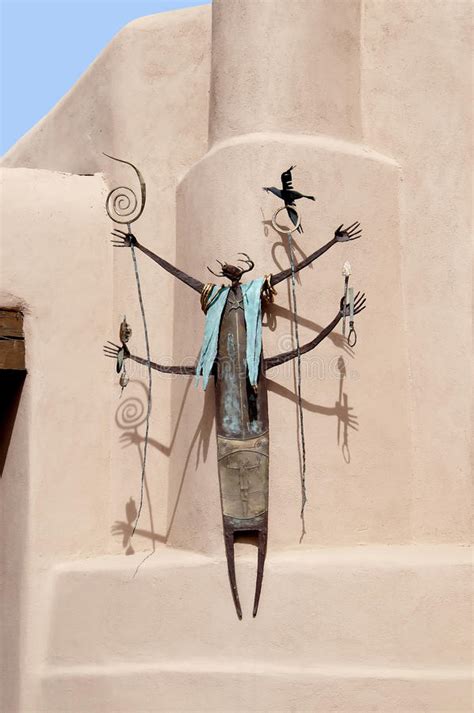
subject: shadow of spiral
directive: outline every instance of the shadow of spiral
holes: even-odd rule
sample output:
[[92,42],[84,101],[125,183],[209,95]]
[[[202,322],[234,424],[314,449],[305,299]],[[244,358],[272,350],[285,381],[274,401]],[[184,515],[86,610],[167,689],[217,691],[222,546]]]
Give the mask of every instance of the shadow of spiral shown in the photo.
[[146,421],[147,413],[144,403],[138,397],[128,397],[117,409],[115,416],[116,423],[119,428],[124,429],[137,428]]

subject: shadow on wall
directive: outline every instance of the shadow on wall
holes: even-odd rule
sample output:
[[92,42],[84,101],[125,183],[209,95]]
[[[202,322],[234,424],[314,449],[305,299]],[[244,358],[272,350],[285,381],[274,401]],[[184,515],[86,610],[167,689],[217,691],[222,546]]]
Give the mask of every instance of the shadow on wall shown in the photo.
[[[156,542],[166,543],[173,525],[186,476],[194,449],[196,448],[195,468],[201,461],[206,463],[214,416],[214,405],[212,391],[208,389],[205,393],[203,413],[191,441],[180,478],[175,502],[165,535],[155,533],[153,525],[153,513],[148,484],[148,477],[145,473],[144,490],[150,515],[151,530],[145,530],[137,527],[135,534],[151,540],[154,552]],[[138,431],[146,422],[146,407],[144,402],[136,397],[131,397],[123,402],[117,409],[115,418],[117,426],[125,432],[119,437],[124,447],[136,446],[139,455],[140,471],[143,466],[143,452],[144,436]],[[131,496],[125,505],[126,521],[115,521],[111,529],[112,534],[122,536],[122,545],[127,555],[134,554],[131,538],[137,514],[137,509],[135,500]],[[152,438],[148,438],[148,445],[169,457],[176,439],[192,380],[189,377],[179,409],[170,444],[166,445]],[[142,382],[134,381],[138,383],[146,392],[146,386]]]
[[[267,238],[269,234],[269,228],[271,227],[278,239],[273,243],[271,253],[273,261],[278,269],[278,272],[289,267],[291,263],[290,254],[290,245],[287,236],[283,233],[275,231],[271,220],[264,220],[262,222],[264,226],[264,234]],[[299,262],[307,258],[308,256],[296,241],[294,237],[292,237],[292,243],[295,262]],[[277,253],[279,248],[283,248],[286,254],[286,265],[283,265],[277,258]],[[299,284],[301,284],[301,276],[299,272],[295,274],[295,281]],[[308,269],[313,270],[315,265],[311,262],[307,267]]]
[[0,477],[3,472],[19,405],[26,375],[26,371],[0,370],[0,392],[1,396],[0,405]]
[[[180,478],[178,490],[166,534],[155,533],[153,525],[153,509],[149,491],[147,474],[144,480],[144,492],[150,516],[151,529],[147,530],[137,527],[134,534],[151,540],[153,553],[157,542],[166,543],[174,522],[187,472],[191,461],[193,452],[196,448],[195,467],[201,462],[206,462],[214,417],[214,405],[212,389],[205,392],[203,413],[191,441]],[[358,419],[352,412],[353,408],[349,406],[348,394],[344,392],[344,382],[346,375],[345,361],[341,355],[337,360],[338,378],[338,396],[334,406],[323,406],[303,399],[302,404],[305,411],[326,416],[337,416],[337,432],[336,439],[346,463],[350,463],[349,436],[349,429],[358,431]],[[136,397],[129,397],[117,407],[115,419],[117,426],[124,431],[119,438],[123,448],[135,446],[138,454],[140,470],[143,464],[143,449],[144,437],[140,431],[145,423],[146,406],[144,401]],[[111,528],[111,534],[122,537],[122,546],[126,555],[134,554],[131,538],[137,515],[137,506],[134,498],[130,497],[125,504],[125,520],[115,521]],[[170,444],[166,445],[152,438],[147,441],[149,445],[169,457],[176,440],[187,397],[192,382],[189,378],[179,409]],[[296,404],[297,400],[296,393],[287,388],[267,379],[268,390]],[[146,392],[146,386],[142,382],[133,381],[141,386]]]
[[[348,439],[349,429],[358,430],[357,417],[350,413],[353,409],[348,402],[348,395],[343,390],[344,380],[347,375],[346,365],[341,355],[337,362],[337,368],[339,383],[339,391],[338,398],[333,407],[325,407],[312,404],[306,400],[302,400],[303,409],[320,414],[337,416],[337,444],[341,446],[342,455],[346,463],[350,463],[351,458]],[[295,343],[295,325],[302,326],[321,333],[323,327],[307,318],[296,315],[290,310],[274,303],[270,303],[265,306],[265,325],[272,331],[276,330],[278,317],[285,319],[290,321],[292,343]],[[271,229],[278,238],[272,245],[272,258],[279,272],[291,265],[291,249],[288,237],[285,233],[275,230],[272,219],[266,221],[264,212],[261,208],[264,237],[268,237]],[[297,374],[296,369],[293,365],[293,374],[294,390],[292,391],[272,381],[267,381],[268,389],[287,398],[297,405]],[[354,359],[354,351],[348,344],[346,337],[340,333],[332,331],[327,338],[347,356]],[[308,257],[295,240],[294,235],[291,242],[293,247],[294,259],[296,263]],[[283,248],[287,258],[286,267],[277,259],[277,252],[279,248]],[[287,298],[291,305],[291,280],[287,279]],[[296,272],[294,280],[300,284],[300,273]],[[315,263],[311,263],[306,267],[313,269]]]
[[[304,410],[312,413],[316,413],[327,416],[336,416],[337,420],[337,445],[340,446],[344,460],[348,465],[351,459],[349,445],[349,428],[358,432],[358,419],[356,415],[351,412],[355,409],[349,405],[348,395],[344,390],[344,380],[347,373],[345,363],[343,357],[338,357],[337,368],[339,372],[339,378],[338,397],[334,405],[330,407],[312,403],[306,399],[302,398],[302,405]],[[295,392],[271,380],[267,379],[267,383],[268,391],[279,395],[296,404],[297,402],[297,396]]]
[[[151,530],[136,527],[135,533],[150,540],[154,551],[156,542],[166,543],[175,519],[186,475],[191,461],[193,451],[196,447],[196,468],[201,459],[206,463],[214,415],[214,405],[211,390],[206,390],[205,395],[203,412],[186,455],[185,463],[179,481],[178,489],[170,520],[165,534],[156,534],[153,523],[153,512],[147,474],[144,479],[144,494],[150,516]],[[344,383],[347,373],[344,359],[341,355],[337,360],[338,386],[338,397],[333,406],[322,406],[303,399],[302,406],[306,411],[327,416],[337,416],[337,432],[336,439],[346,463],[350,463],[349,429],[358,430],[357,418],[352,412],[353,408],[349,406],[348,395],[344,390]],[[142,432],[146,419],[146,401],[136,397],[130,397],[121,403],[117,409],[115,418],[117,426],[124,431],[119,438],[123,448],[136,446],[141,471],[143,467],[143,454],[144,436]],[[324,328],[306,317],[296,316],[287,308],[274,304],[265,305],[263,325],[272,331],[276,331],[278,318],[289,321],[291,326],[291,340],[295,338],[295,320],[298,325],[319,332]],[[127,555],[135,553],[131,542],[133,529],[137,516],[137,503],[131,496],[125,504],[125,520],[115,522],[111,528],[111,534],[121,536],[123,549]],[[185,389],[169,446],[149,436],[148,444],[169,458],[175,444],[191,383],[191,378]],[[268,389],[297,405],[296,386],[296,371],[293,365],[294,390],[291,390],[271,380],[267,380]],[[272,258],[279,271],[286,268],[276,259],[279,248],[284,248],[287,258],[287,265],[290,265],[290,246],[285,234],[275,231],[278,238],[272,246]],[[355,354],[341,334],[332,332],[329,336],[330,341],[348,357],[353,358]],[[298,260],[305,259],[306,255],[299,245],[293,240],[295,256]],[[264,235],[268,237],[272,221],[266,220],[262,209]],[[138,384],[146,391],[145,384],[135,379],[134,383]],[[287,286],[289,302],[291,286],[288,279]],[[295,277],[299,282],[299,273]]]
[[[295,318],[293,313],[287,308],[281,306],[274,303],[269,303],[265,308],[262,324],[264,327],[268,327],[271,331],[275,331],[277,326],[277,318],[286,319],[294,324]],[[327,339],[344,352],[344,354],[352,359],[355,357],[354,350],[348,345],[346,337],[339,333],[333,331],[328,335]],[[298,315],[296,321],[298,325],[313,330],[318,333],[325,327],[307,318]]]

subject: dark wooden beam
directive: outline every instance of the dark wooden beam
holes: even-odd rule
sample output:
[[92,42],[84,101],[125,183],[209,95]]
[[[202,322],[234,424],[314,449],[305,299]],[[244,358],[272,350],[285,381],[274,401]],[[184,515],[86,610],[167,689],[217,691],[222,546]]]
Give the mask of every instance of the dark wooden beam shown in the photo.
[[25,346],[23,328],[23,315],[18,311],[0,309],[0,370],[25,370]]

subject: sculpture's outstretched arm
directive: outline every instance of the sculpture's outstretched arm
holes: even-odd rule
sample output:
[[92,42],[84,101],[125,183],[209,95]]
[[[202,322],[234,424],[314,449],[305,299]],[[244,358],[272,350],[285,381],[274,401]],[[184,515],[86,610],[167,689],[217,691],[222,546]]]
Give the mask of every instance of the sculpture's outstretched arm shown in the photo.
[[[148,366],[148,362],[147,359],[130,354],[126,346],[121,347],[112,342],[109,341],[105,344],[103,349],[105,356],[116,359],[119,351],[122,347],[125,350],[124,359],[128,358],[142,365]],[[167,366],[158,364],[154,362],[150,362],[150,367],[158,371],[163,373],[183,375],[195,375],[197,369],[193,366]]]
[[183,282],[193,289],[200,293],[204,287],[204,283],[183,272],[139,243],[134,235],[115,228],[112,233],[113,237],[112,244],[116,247],[130,247],[132,244],[150,258],[175,277]]
[[[344,298],[341,299],[341,309],[333,320],[320,332],[316,338],[300,347],[299,354],[304,354],[312,350],[332,332],[343,316],[343,302]],[[298,349],[296,349],[268,358],[264,359],[264,367],[265,371],[298,357]],[[354,315],[365,309],[365,293],[358,292],[354,301]],[[349,316],[349,306],[346,304],[346,316]]]
[[[362,231],[361,231],[359,222],[356,222],[346,229],[342,225],[337,228],[333,239],[300,262],[295,265],[294,272],[297,272],[304,268],[325,253],[330,247],[339,242],[344,242],[357,239],[361,236]],[[273,286],[290,277],[292,273],[291,267],[271,276],[271,285]]]
[[[196,375],[196,368],[193,366],[170,366],[160,365],[151,361],[150,364],[151,368],[163,373],[183,375]],[[147,366],[148,362],[146,359],[130,354],[130,359],[136,362]]]

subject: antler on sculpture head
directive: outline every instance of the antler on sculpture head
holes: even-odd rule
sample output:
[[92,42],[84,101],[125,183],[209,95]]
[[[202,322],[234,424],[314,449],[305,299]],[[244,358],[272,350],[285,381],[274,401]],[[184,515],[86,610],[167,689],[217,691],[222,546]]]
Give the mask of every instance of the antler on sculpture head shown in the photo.
[[242,275],[254,268],[254,263],[246,253],[238,253],[245,258],[238,261],[243,263],[247,266],[245,269],[241,267],[232,265],[227,263],[222,263],[219,259],[217,261],[221,267],[221,272],[219,273],[214,272],[210,267],[206,267],[211,273],[219,277],[224,277],[230,280],[235,284],[239,284]]

